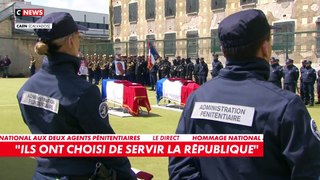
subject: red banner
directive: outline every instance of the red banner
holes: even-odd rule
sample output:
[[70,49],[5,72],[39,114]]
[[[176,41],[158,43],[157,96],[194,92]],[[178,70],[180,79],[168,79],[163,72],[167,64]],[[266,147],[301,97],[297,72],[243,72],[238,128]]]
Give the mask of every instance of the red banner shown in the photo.
[[182,157],[186,156],[201,157],[263,157],[263,135],[104,135],[29,135],[0,135],[0,156],[5,157],[56,157],[118,157],[122,156],[145,157],[162,157],[175,156]]

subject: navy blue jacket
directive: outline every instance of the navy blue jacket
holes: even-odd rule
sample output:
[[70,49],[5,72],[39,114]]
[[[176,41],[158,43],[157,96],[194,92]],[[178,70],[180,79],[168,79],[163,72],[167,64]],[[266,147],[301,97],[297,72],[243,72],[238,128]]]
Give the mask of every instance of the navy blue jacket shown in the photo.
[[278,64],[273,64],[271,65],[270,66],[270,75],[268,80],[271,82],[276,82],[281,81],[281,79],[283,75],[283,67]]
[[[48,61],[43,62],[42,68],[33,76],[27,81],[19,91],[17,95],[18,100],[23,119],[33,134],[115,134],[110,125],[108,116],[100,116],[99,110],[99,106],[102,101],[98,87],[89,83],[81,78],[77,75],[80,60],[76,57],[61,53],[57,53],[50,57]],[[35,170],[45,174],[61,176],[80,176],[93,174],[97,162],[101,162],[117,171],[120,179],[130,179],[131,175],[131,166],[128,158],[45,158],[37,157],[38,166]],[[43,106],[43,104],[37,107],[27,103],[22,103],[22,96],[27,95],[31,96],[37,94],[43,97],[42,99],[58,100],[58,104],[50,104],[53,106]]]
[[[217,77],[198,88],[189,98],[180,119],[176,132],[178,134],[264,134],[264,157],[260,158],[213,158],[171,157],[169,160],[169,173],[170,179],[177,180],[187,179],[216,180],[255,180],[260,179],[267,180],[300,179],[318,179],[320,172],[320,147],[319,136],[312,132],[311,123],[311,118],[304,104],[298,96],[290,92],[281,89],[267,81],[269,74],[269,65],[264,59],[252,59],[242,63],[227,61],[227,67],[222,69]],[[254,108],[254,116],[252,116],[252,126],[239,125],[226,120],[222,122],[206,118],[192,118],[193,111],[197,111],[195,107],[195,103],[219,103],[228,106],[245,106]]]
[[283,73],[284,83],[296,83],[299,77],[299,70],[296,66],[292,65],[293,66],[285,66],[283,69]]
[[211,73],[212,77],[216,77],[219,73],[219,72],[223,67],[222,63],[217,59],[214,59],[212,62],[212,72]]
[[305,69],[304,67],[304,72],[301,74],[302,78],[302,82],[305,83],[312,83],[314,84],[316,80],[317,77],[315,69],[314,69],[311,67],[306,67]]

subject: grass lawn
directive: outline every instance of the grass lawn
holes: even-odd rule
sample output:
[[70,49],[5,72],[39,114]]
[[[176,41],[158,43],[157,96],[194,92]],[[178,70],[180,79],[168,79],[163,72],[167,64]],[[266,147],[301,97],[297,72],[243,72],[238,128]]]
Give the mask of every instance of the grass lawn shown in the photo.
[[[110,116],[110,122],[116,133],[121,134],[174,134],[181,112],[178,112],[154,108],[153,108],[149,117],[133,117],[121,118],[113,116]],[[0,134],[25,134],[30,133],[27,127],[24,123],[21,117],[16,98],[16,94],[19,89],[26,80],[27,79],[0,79],[0,85],[1,83],[0,92],[1,95],[0,100]],[[36,163],[34,159],[30,158],[0,158],[0,179],[12,180],[31,179]],[[154,180],[161,180],[168,179],[167,166],[168,162],[168,158],[140,158],[131,157],[130,159],[131,163],[134,168],[144,170],[151,173],[155,176]],[[320,122],[320,106],[315,106],[311,108],[308,108],[311,115],[317,122],[318,125]],[[148,91],[149,99],[151,104],[156,104],[155,93],[154,91]]]

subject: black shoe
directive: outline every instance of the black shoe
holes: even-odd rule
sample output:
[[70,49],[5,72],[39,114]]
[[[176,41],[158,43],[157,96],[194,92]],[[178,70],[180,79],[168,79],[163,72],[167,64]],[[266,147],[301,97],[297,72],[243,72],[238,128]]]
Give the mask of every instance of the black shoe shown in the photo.
[[314,104],[320,104],[320,101],[319,101]]

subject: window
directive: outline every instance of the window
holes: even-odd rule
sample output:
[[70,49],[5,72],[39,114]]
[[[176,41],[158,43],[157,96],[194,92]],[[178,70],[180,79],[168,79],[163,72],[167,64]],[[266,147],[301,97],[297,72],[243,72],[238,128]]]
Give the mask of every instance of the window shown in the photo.
[[316,23],[317,30],[316,39],[316,51],[317,57],[320,57],[320,17],[318,17]]
[[164,51],[165,55],[175,55],[176,51],[176,33],[167,33],[169,34],[165,34],[164,41]]
[[153,34],[149,34],[151,35],[147,35],[146,37],[147,43],[148,41],[154,45],[155,45],[155,35]]
[[250,4],[254,4],[258,1],[256,0],[240,0],[240,4],[241,6],[244,5]]
[[155,19],[155,0],[146,0],[146,10],[145,8],[146,12],[146,17],[147,21],[149,19]]
[[273,38],[273,50],[281,50],[288,51],[288,50],[292,51],[294,48],[294,38],[295,26],[295,22],[293,21],[287,21],[289,22],[284,22],[274,23]]
[[176,14],[176,0],[165,0],[165,17],[175,16]]
[[83,26],[88,27],[87,23],[86,22],[82,22],[76,21],[76,23]]
[[186,11],[187,15],[189,13],[198,13],[199,11],[199,0],[186,0]]
[[188,31],[186,37],[187,35],[187,57],[197,57],[198,47],[198,40],[199,36],[198,35],[198,31]]
[[98,28],[98,24],[94,23],[86,23],[89,25],[87,26],[88,28],[97,29]]
[[121,24],[121,6],[117,6],[115,7],[114,8],[114,14],[113,21],[114,19],[114,24],[117,25]]
[[218,36],[218,29],[211,29],[211,51],[212,53],[221,52],[220,46],[220,42]]
[[129,55],[134,56],[136,56],[138,51],[137,44],[138,44],[137,41],[137,37],[135,36],[131,36],[129,39]]
[[137,22],[138,14],[138,4],[136,3],[130,3],[129,6],[129,22]]
[[226,0],[212,0],[211,3],[211,8],[212,10],[219,9],[225,9],[226,5]]

